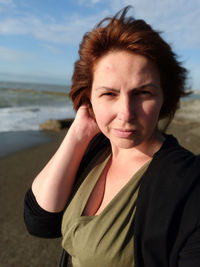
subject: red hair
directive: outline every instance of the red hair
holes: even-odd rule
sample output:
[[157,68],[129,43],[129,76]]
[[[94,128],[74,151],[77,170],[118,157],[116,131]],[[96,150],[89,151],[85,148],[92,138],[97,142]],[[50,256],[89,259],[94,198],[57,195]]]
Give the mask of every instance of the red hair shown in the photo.
[[181,96],[185,95],[186,76],[187,72],[185,68],[181,66],[181,63],[177,61],[177,57],[169,45],[161,38],[160,33],[152,29],[152,27],[143,20],[137,20],[132,17],[127,17],[126,15],[130,7],[128,6],[114,16],[103,19],[92,31],[85,34],[80,45],[79,54],[80,58],[75,63],[71,89],[70,96],[73,102],[76,111],[83,103],[90,105],[90,95],[92,86],[94,69],[95,63],[104,55],[111,51],[124,50],[138,54],[146,57],[155,63],[160,74],[162,88],[164,96],[164,102],[160,114],[160,118],[169,118],[170,122],[177,108]]

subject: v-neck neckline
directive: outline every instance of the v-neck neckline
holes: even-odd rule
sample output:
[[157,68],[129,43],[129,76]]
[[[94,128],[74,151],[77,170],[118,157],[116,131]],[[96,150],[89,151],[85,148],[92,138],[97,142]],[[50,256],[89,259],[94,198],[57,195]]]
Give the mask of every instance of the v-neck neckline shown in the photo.
[[[89,215],[82,215],[85,209],[91,195],[98,181],[108,162],[111,156],[111,154],[109,154],[101,164],[100,166],[97,165],[92,171],[96,172],[97,170],[98,174],[97,176],[96,174],[96,178],[92,186],[91,187],[90,191],[86,198],[81,207],[80,218],[82,218],[84,220],[90,219],[101,216],[113,203],[117,197],[118,198],[122,193],[122,192],[126,190],[126,188],[136,180],[140,181],[140,173],[143,172],[141,176],[142,176],[144,172],[145,172],[152,160],[153,159],[148,160],[143,166],[138,169],[138,170],[130,179],[117,193],[109,202],[99,214]],[[91,175],[91,174],[92,173],[88,174]]]

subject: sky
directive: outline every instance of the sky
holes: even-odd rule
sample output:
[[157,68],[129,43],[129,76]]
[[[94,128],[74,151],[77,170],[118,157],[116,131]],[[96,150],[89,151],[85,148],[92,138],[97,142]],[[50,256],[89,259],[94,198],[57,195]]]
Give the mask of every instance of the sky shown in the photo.
[[78,48],[84,33],[91,30],[102,18],[112,15],[127,5],[132,5],[133,7],[128,14],[133,16],[137,19],[143,19],[152,26],[155,30],[162,31],[162,37],[167,41],[178,56],[178,58],[189,71],[189,85],[195,90],[200,90],[200,1],[198,0],[100,0],[0,0],[0,81],[11,81],[38,82],[62,84],[70,84],[74,63],[78,57]]

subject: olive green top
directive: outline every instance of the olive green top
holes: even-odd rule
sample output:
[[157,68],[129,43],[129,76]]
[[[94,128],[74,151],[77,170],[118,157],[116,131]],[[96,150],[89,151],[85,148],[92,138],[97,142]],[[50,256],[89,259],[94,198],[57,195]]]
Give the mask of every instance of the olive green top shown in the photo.
[[140,181],[142,176],[148,167],[150,161],[145,164],[129,181],[110,202],[99,215],[93,216],[81,216],[91,193],[110,156],[105,153],[96,162],[94,168],[89,173],[79,188],[66,210],[63,217],[62,228],[63,239],[62,244],[63,248],[71,255],[73,267],[109,267],[113,266],[118,267],[134,267],[134,260],[133,223],[136,206],[136,202]]

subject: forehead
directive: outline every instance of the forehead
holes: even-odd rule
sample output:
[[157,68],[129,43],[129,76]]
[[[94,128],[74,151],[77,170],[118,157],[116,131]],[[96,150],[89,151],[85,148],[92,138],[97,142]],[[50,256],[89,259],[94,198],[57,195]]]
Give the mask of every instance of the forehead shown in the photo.
[[122,50],[118,50],[114,51],[110,51],[98,59],[96,61],[94,65],[94,71],[101,66],[108,65],[113,66],[116,62],[118,65],[121,61],[126,62],[127,66],[129,65],[140,64],[141,66],[150,65],[155,65],[151,60],[144,56],[130,51]]
[[109,53],[105,55],[96,62],[94,70],[94,82],[98,82],[104,80],[110,81],[114,79],[119,81],[127,80],[131,83],[143,82],[146,80],[160,80],[160,76],[155,64],[152,61],[145,57],[131,52],[123,51],[114,51]]

